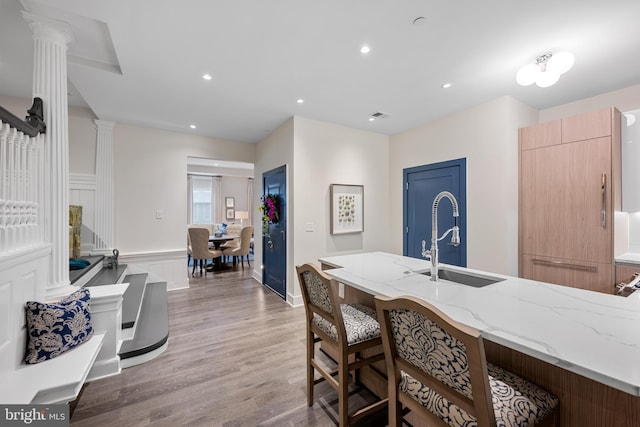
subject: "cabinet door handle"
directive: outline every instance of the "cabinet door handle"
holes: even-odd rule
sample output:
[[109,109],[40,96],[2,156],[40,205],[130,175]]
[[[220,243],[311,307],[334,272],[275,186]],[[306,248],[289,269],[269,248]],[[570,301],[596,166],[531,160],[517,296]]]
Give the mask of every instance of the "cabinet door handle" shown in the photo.
[[556,261],[537,259],[533,258],[532,261],[535,264],[571,269],[583,271],[597,272],[597,267],[592,266],[588,266],[570,263],[560,261]]
[[601,220],[601,224],[603,228],[606,228],[606,174],[603,173],[601,176],[601,185],[602,201]]

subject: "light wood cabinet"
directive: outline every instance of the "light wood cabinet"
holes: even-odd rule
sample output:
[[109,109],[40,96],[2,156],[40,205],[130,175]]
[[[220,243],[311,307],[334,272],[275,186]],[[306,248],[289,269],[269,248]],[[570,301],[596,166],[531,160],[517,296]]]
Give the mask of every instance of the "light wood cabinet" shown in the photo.
[[616,116],[619,124],[619,113],[614,108],[600,111],[520,129],[519,230],[519,265],[521,277],[609,293],[614,291],[613,246],[613,212],[615,205],[616,189],[620,184],[620,172],[616,158],[619,154],[620,139],[614,132]]
[[561,119],[562,137],[562,143],[580,141],[612,135],[613,124],[612,117],[612,109],[604,109]]
[[561,144],[561,120],[557,120],[555,121],[547,122],[519,129],[519,139],[522,151],[536,148],[540,148],[546,146]]

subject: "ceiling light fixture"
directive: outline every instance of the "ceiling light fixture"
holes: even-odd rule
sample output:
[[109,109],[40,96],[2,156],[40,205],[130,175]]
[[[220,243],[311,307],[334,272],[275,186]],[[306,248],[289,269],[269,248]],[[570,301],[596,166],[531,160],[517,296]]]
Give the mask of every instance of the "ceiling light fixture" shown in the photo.
[[559,79],[560,75],[568,71],[574,65],[574,54],[565,51],[556,54],[546,53],[537,57],[535,64],[528,64],[520,68],[516,76],[517,83],[522,86],[528,86],[534,83],[539,87],[549,87],[556,83]]
[[450,83],[444,83],[446,84],[442,84],[441,87],[445,89],[449,88],[453,85]]
[[302,99],[297,99],[297,103],[300,104],[304,103],[304,100]]
[[203,74],[202,78],[205,80],[211,80],[212,78],[213,77],[209,74]]
[[360,50],[361,53],[366,54],[370,52],[370,50],[369,46],[365,45],[363,45]]
[[196,129],[196,125],[192,124],[189,126],[191,129]]
[[370,122],[375,121],[375,118],[373,117],[369,117],[369,119],[368,119]]

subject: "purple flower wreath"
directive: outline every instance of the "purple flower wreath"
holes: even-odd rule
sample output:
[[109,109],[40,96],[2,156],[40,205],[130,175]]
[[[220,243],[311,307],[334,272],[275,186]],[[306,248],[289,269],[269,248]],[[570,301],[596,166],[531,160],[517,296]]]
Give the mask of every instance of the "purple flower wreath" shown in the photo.
[[262,211],[263,234],[267,239],[267,243],[269,247],[273,247],[273,242],[269,233],[269,225],[272,224],[277,223],[279,219],[278,206],[278,202],[277,195],[268,194],[261,197],[262,204],[259,208],[260,211]]

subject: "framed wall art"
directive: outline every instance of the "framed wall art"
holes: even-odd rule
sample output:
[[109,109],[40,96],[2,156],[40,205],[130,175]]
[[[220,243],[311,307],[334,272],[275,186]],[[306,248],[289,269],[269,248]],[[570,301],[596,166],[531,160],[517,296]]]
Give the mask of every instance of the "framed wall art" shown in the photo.
[[232,197],[226,197],[225,200],[225,204],[226,208],[233,208],[235,207],[234,198]]
[[235,219],[235,209],[231,208],[227,208],[226,211],[226,219],[229,220]]
[[363,185],[352,185],[330,184],[330,234],[337,234],[364,232]]

